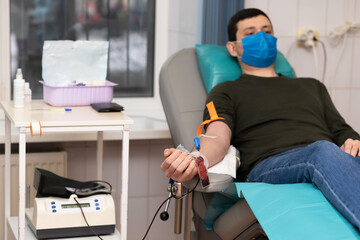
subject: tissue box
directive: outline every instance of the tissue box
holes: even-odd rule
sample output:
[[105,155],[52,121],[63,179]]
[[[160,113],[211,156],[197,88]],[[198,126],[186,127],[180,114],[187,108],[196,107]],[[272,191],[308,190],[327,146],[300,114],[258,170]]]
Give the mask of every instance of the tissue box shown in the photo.
[[80,106],[89,105],[93,103],[108,102],[112,102],[113,96],[113,87],[118,85],[114,83],[106,80],[106,85],[102,86],[75,86],[57,87],[46,85],[45,81],[39,81],[43,86],[43,97],[45,102],[53,106]]

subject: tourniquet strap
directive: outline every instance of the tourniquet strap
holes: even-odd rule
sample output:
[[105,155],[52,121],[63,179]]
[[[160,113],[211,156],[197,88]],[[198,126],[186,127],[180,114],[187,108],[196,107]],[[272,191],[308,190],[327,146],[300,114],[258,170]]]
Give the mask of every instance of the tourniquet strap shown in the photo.
[[206,120],[200,124],[200,125],[197,132],[197,137],[201,136],[203,125],[210,123],[210,122],[222,119],[225,119],[223,118],[218,116],[218,115],[215,108],[213,101],[210,101],[206,106],[210,115],[210,119],[208,120]]

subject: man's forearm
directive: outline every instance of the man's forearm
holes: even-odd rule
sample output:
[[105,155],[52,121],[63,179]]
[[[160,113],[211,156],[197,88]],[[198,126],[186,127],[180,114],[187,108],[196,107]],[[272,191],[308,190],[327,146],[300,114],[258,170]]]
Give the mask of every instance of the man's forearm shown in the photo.
[[206,136],[200,138],[200,152],[205,155],[209,162],[209,167],[213,166],[222,160],[226,154],[229,148],[230,144],[231,135],[231,131],[225,123],[221,122],[213,122],[208,128],[206,132]]

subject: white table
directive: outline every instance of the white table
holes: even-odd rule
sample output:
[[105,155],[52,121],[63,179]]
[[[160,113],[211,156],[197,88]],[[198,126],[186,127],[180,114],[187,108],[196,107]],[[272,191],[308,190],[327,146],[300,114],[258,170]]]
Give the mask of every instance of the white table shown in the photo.
[[[103,160],[103,131],[122,131],[122,185],[120,215],[120,222],[121,226],[120,231],[121,239],[127,239],[127,220],[128,198],[128,181],[129,159],[129,139],[130,125],[135,122],[122,112],[110,113],[98,113],[89,106],[79,107],[71,107],[73,111],[67,112],[52,112],[47,109],[54,109],[57,107],[52,107],[40,100],[34,100],[31,104],[27,104],[24,108],[13,108],[13,101],[8,101],[0,102],[5,114],[5,224],[10,216],[10,180],[11,132],[11,122],[19,131],[19,201],[18,240],[25,240],[25,195],[26,163],[26,138],[30,131],[31,121],[40,122],[42,135],[61,132],[97,132],[97,178],[102,180]],[[7,228],[5,228],[5,239],[8,238]],[[34,110],[36,109],[44,109],[42,110]]]

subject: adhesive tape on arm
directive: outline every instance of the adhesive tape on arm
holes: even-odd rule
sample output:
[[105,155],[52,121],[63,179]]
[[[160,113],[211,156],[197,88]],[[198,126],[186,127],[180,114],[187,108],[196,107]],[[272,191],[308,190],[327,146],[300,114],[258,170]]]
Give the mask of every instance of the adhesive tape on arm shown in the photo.
[[30,124],[31,136],[41,136],[42,134],[41,128],[41,124],[40,121],[31,121]]

